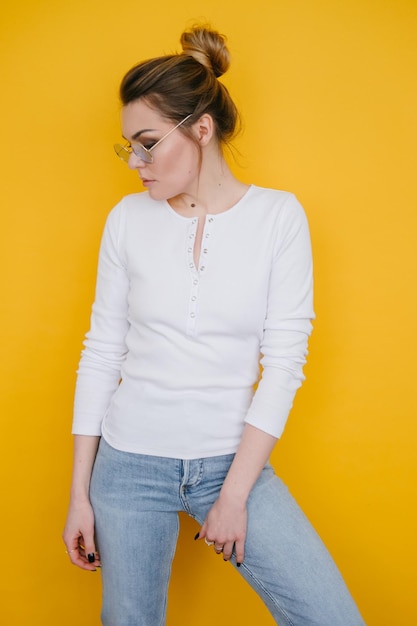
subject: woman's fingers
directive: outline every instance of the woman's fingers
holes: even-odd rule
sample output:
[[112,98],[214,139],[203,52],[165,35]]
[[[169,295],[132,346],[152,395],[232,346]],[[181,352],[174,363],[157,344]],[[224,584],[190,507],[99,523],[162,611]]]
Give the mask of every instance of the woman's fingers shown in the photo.
[[231,560],[233,552],[236,554],[236,562],[239,567],[243,563],[246,532],[246,508],[239,507],[236,511],[236,506],[225,501],[217,500],[209,511],[205,520],[199,532],[194,539],[204,539],[206,544],[213,547],[216,554],[222,554],[225,561]]
[[194,538],[196,540],[204,539],[205,543],[208,547],[213,547],[214,551],[219,555],[222,554],[225,561],[230,560],[233,554],[233,550],[235,547],[236,557],[236,561],[239,568],[244,559],[244,540],[232,541],[226,541],[223,543],[219,541],[211,540],[206,536],[205,532],[200,531]]
[[101,565],[99,556],[96,550],[94,535],[94,516],[90,502],[83,502],[82,505],[74,505],[70,506],[66,524],[63,535],[64,542],[66,546],[68,554],[72,563],[85,570],[93,571]]
[[233,549],[234,543],[232,542],[226,542],[223,547],[223,557],[225,561],[229,561],[232,556]]
[[65,542],[67,547],[66,553],[67,553],[72,563],[77,566],[90,571],[94,571],[96,568],[101,566],[99,555],[95,548],[94,542],[90,540],[89,542],[84,541],[82,534],[72,539]]

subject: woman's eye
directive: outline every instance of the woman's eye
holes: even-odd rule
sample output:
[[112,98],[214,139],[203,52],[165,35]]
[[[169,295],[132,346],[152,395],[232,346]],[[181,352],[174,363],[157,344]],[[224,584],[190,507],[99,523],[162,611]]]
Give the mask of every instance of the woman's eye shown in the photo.
[[148,150],[150,150],[156,143],[156,141],[150,141],[148,142],[143,144],[144,147]]

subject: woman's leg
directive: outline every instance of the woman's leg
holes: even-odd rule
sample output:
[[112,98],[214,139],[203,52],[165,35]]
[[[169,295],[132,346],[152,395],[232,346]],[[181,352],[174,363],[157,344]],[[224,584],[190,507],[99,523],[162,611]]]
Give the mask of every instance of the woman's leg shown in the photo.
[[364,626],[363,621],[337,568],[322,542],[282,482],[274,473],[272,467],[266,466],[251,493],[248,503],[248,527],[244,562],[238,570],[261,597],[280,626]]
[[121,452],[112,448],[102,440],[94,467],[91,485],[91,499],[95,514],[97,543],[102,563],[103,597],[102,622],[104,626],[165,626],[167,590],[178,533],[178,503],[173,482],[178,474],[175,470],[176,461]]

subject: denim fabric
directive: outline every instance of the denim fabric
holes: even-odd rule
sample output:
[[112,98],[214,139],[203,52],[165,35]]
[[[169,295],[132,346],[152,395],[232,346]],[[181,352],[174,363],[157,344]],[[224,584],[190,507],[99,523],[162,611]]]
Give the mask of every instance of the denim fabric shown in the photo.
[[[185,511],[201,524],[218,495],[234,455],[191,460],[184,460],[126,453],[112,448],[102,438],[93,472],[91,487],[91,500],[95,512],[97,542],[102,561],[103,593],[102,622],[104,626],[165,626],[167,590],[178,533],[178,511]],[[248,525],[244,563],[237,570],[249,583],[263,600],[279,626],[364,626],[363,621],[330,555],[285,486],[275,474],[271,466],[266,465],[248,499]]]

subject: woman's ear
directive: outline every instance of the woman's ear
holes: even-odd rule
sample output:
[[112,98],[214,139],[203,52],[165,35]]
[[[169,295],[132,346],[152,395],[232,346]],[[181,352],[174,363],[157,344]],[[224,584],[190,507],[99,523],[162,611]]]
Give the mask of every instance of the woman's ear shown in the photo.
[[201,147],[207,145],[210,141],[214,134],[214,122],[212,116],[209,114],[203,114],[193,126],[193,131],[197,140]]

